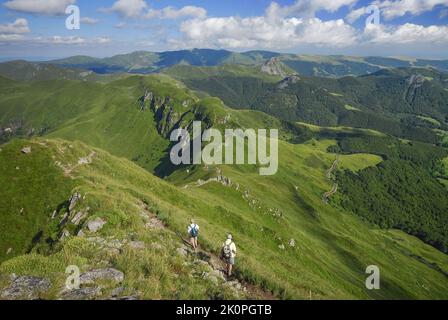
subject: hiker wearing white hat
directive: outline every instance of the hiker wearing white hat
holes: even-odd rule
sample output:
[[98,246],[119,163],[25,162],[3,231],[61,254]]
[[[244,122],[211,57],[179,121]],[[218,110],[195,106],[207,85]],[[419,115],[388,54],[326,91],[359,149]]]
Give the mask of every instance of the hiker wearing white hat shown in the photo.
[[233,266],[235,265],[235,261],[236,251],[237,251],[236,246],[233,240],[232,234],[228,234],[227,239],[223,244],[222,247],[222,251],[221,255],[224,259],[226,263],[227,273],[228,277],[230,277],[232,273]]

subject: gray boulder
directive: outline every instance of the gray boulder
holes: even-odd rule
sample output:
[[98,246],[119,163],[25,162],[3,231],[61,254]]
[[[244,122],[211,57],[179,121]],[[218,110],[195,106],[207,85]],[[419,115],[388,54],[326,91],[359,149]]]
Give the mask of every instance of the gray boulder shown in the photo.
[[14,300],[19,299],[32,300],[39,299],[40,295],[48,291],[51,285],[50,281],[44,278],[29,276],[22,276],[18,277],[14,277],[9,287],[1,291],[0,298],[8,300]]
[[121,283],[124,279],[124,274],[120,271],[113,268],[107,268],[105,269],[97,269],[89,271],[80,275],[80,283],[81,285],[86,284],[93,284],[98,280],[110,280]]
[[96,218],[88,223],[87,226],[90,232],[94,232],[94,233],[102,229],[103,227],[106,223],[107,222],[100,218]]
[[25,146],[27,147],[22,148],[21,152],[25,154],[27,154],[31,153],[32,149],[31,150],[31,146]]
[[189,254],[188,253],[187,249],[183,248],[185,247],[179,247],[181,248],[177,248],[176,250],[179,255],[185,257]]
[[69,211],[71,212],[74,208],[78,202],[81,198],[81,194],[78,192],[76,192],[76,193],[72,195],[69,201]]
[[130,247],[134,249],[144,249],[145,247],[145,243],[141,241],[132,241],[128,243],[129,247]]
[[87,287],[83,288],[70,290],[66,290],[62,292],[61,293],[61,299],[64,300],[90,300],[101,295],[101,289],[98,287]]

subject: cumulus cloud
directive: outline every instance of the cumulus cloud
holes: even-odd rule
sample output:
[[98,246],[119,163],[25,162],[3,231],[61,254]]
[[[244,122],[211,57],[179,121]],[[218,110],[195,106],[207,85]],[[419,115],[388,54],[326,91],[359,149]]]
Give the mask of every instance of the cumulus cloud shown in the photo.
[[348,22],[352,23],[356,21],[360,18],[366,14],[366,8],[368,7],[360,7],[362,8],[355,9],[349,12],[349,14],[347,14],[346,19]]
[[[448,6],[448,0],[375,0],[370,4],[377,6],[381,11],[381,15],[386,20],[390,20],[410,14],[416,16],[417,16],[425,12],[431,11],[437,6]],[[346,17],[349,22],[353,22],[359,19],[363,15],[365,14],[366,7],[363,7],[352,10]]]
[[99,19],[92,18],[90,17],[81,17],[81,20],[80,20],[82,24],[95,25],[99,23]]
[[286,18],[279,20],[273,20],[268,17],[262,16],[248,18],[228,17],[186,20],[182,23],[180,29],[184,36],[184,40],[191,46],[203,46],[235,48],[248,48],[252,47],[277,48],[288,48],[303,44],[311,44],[323,46],[342,46],[352,44],[355,40],[355,30],[341,19],[335,20],[323,21],[317,18]]
[[[391,25],[383,24],[378,26],[370,25],[363,29],[356,29],[342,19],[322,20],[316,17],[315,13],[320,10],[335,11],[345,6],[353,6],[356,1],[348,0],[339,0],[330,3],[322,0],[311,1],[305,0],[300,0],[289,6],[281,6],[274,2],[266,10],[263,16],[248,17],[244,18],[234,16],[226,17],[211,17],[190,19],[182,22],[180,26],[181,38],[168,40],[168,44],[175,48],[190,47],[210,47],[234,49],[243,49],[260,48],[277,50],[282,49],[305,47],[318,47],[337,48],[376,45],[400,45],[439,44],[448,43],[448,26],[424,26],[415,24]],[[346,20],[354,21],[366,13],[365,6],[351,11]],[[412,12],[417,13],[430,7],[441,0],[428,0],[425,5],[419,5]],[[391,2],[383,1],[383,8]]]
[[272,19],[278,18],[295,16],[296,17],[314,17],[317,11],[321,11],[334,12],[345,6],[351,6],[355,4],[359,0],[330,0],[332,1],[324,0],[297,0],[294,4],[285,6],[281,6],[276,2],[272,2],[266,11],[266,16]]
[[100,11],[105,12],[113,12],[117,13],[123,17],[128,18],[164,19],[194,18],[206,18],[207,12],[204,8],[195,6],[185,6],[179,9],[170,6],[160,9],[150,8],[147,2],[143,0],[118,0],[109,8],[101,8]]
[[82,37],[76,36],[65,36],[67,37],[61,36],[52,36],[54,37],[44,38],[37,38],[36,40],[43,43],[56,44],[71,44],[69,45],[78,44],[84,44],[86,41],[86,39]]
[[148,7],[148,4],[143,0],[118,0],[109,8],[103,8],[99,11],[106,12],[113,12],[117,13],[122,16],[128,18],[133,18],[140,17],[143,13]]
[[198,17],[181,22],[180,29],[184,39],[171,40],[170,44],[174,46],[203,47],[224,47],[232,49],[256,48],[285,49],[301,45],[332,46],[340,47],[353,44],[356,39],[356,30],[341,19],[323,21],[315,16],[316,12],[323,10],[330,12],[334,12],[345,6],[353,6],[358,0],[335,0],[331,1],[321,0],[297,0],[293,5],[280,6],[277,2],[272,2],[266,10],[263,16],[248,17],[244,18],[234,16],[226,17],[204,17]]
[[146,13],[145,18],[152,19],[150,18],[169,19],[177,19],[185,17],[201,18],[205,18],[207,16],[207,12],[204,8],[200,7],[192,6],[185,6],[179,9],[171,7],[166,7],[159,10],[155,9],[151,9]]
[[364,37],[366,41],[382,44],[394,44],[398,45],[407,44],[433,44],[448,43],[448,26],[436,26],[434,25],[425,27],[425,26],[408,23],[399,26],[373,25],[366,26],[363,37]]
[[25,38],[23,35],[19,34],[0,34],[0,43],[3,42],[15,42],[24,40]]
[[94,43],[101,44],[106,44],[111,43],[111,39],[108,37],[98,37],[93,40]]
[[30,39],[30,42],[34,42],[47,44],[60,45],[99,45],[111,43],[111,39],[108,37],[86,38],[78,36],[53,36],[46,38],[36,38]]
[[15,11],[34,14],[55,15],[61,15],[65,14],[66,7],[72,4],[76,3],[76,0],[12,0],[4,2],[4,6],[7,8]]
[[4,24],[0,24],[0,34],[21,34],[28,33],[31,31],[28,25],[28,21],[26,19],[20,18],[13,21],[15,22]]
[[60,45],[73,46],[102,45],[109,44],[112,40],[108,37],[86,38],[78,36],[59,36],[57,35],[49,37],[37,37],[27,38],[22,35],[14,34],[0,34],[0,43],[15,42],[21,41],[23,43],[27,45],[49,45],[62,46]]
[[389,20],[406,15],[406,14],[419,15],[425,12],[430,11],[436,6],[440,5],[444,6],[448,6],[448,0],[397,0],[393,1],[389,0],[384,1],[380,1],[376,0],[373,4],[379,6],[385,19]]

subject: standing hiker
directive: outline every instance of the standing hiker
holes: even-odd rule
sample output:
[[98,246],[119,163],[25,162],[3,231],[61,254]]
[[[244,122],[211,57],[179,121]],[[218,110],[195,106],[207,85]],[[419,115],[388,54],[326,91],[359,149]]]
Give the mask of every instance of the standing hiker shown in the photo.
[[233,238],[231,234],[227,235],[227,240],[223,243],[221,255],[224,259],[226,263],[227,273],[229,278],[232,274],[232,269],[234,264],[235,266],[236,246],[234,242],[233,243]]
[[190,237],[190,243],[194,250],[196,250],[198,246],[198,241],[199,227],[195,222],[193,218],[191,221],[191,223],[188,227],[188,233]]

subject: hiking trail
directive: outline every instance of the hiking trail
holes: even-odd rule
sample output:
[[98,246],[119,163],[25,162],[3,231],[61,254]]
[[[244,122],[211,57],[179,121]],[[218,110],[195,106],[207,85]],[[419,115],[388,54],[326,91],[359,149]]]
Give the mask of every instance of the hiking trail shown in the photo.
[[[337,193],[338,189],[338,183],[336,182],[335,181],[330,191],[325,192],[322,197],[322,201],[326,204],[328,204],[330,197]],[[330,180],[332,180],[332,176],[333,172],[337,167],[337,166],[339,163],[340,159],[340,155],[337,155],[335,160],[332,165],[326,173],[326,178]]]

